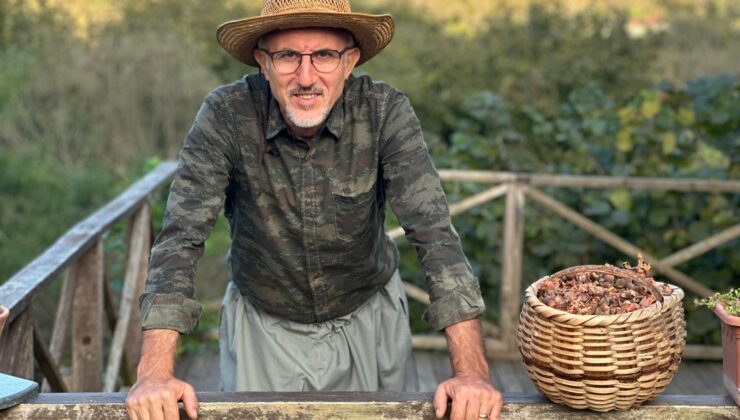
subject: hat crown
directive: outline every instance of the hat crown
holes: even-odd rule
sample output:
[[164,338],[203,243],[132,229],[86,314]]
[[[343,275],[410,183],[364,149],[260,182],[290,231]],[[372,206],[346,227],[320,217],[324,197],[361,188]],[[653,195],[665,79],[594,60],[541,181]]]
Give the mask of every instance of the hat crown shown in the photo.
[[263,16],[300,11],[311,12],[330,12],[351,13],[350,5],[348,0],[263,0],[263,4],[261,14]]

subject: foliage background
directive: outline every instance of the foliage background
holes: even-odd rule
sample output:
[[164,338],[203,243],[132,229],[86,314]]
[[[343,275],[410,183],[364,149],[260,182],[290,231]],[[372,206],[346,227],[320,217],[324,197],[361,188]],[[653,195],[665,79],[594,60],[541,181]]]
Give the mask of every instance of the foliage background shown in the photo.
[[[381,55],[357,70],[406,91],[416,109],[437,167],[568,174],[738,179],[740,165],[739,33],[740,4],[731,0],[563,0],[411,1],[366,0],[353,2],[353,9],[373,13],[392,12],[398,25],[395,40]],[[193,0],[0,0],[0,282],[8,278],[79,220],[110,199],[162,159],[174,159],[203,97],[213,88],[253,71],[230,58],[215,42],[214,28],[225,20],[258,13],[259,1],[202,2]],[[591,190],[571,188],[546,191],[660,258],[738,222],[738,194],[684,194],[634,190]],[[570,265],[631,259],[530,204],[526,211],[524,271],[525,283]],[[499,202],[475,209],[454,220],[488,303],[487,318],[497,319],[501,251],[503,204]],[[719,291],[739,283],[740,248],[735,240],[677,268]],[[226,223],[220,219],[199,269],[196,292],[205,303],[221,297],[228,274],[224,256],[229,243]],[[696,310],[687,301],[689,343],[718,343],[719,329],[708,311]],[[106,240],[113,287],[121,287],[122,228],[116,227]],[[402,277],[424,286],[412,250],[402,242]],[[451,203],[480,190],[481,186],[463,183],[445,185]],[[196,338],[212,329],[218,318],[210,315],[202,320]],[[412,306],[413,329],[425,331],[420,319],[421,306]],[[157,203],[156,223],[161,222],[162,198]]]

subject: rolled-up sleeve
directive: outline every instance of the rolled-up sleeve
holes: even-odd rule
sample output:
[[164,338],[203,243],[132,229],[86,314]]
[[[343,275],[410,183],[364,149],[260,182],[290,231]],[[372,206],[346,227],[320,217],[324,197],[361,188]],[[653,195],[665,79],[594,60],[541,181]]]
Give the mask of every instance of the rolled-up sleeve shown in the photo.
[[382,150],[381,162],[384,186],[392,210],[396,215],[411,245],[415,247],[419,263],[425,275],[431,304],[423,315],[423,320],[436,330],[441,330],[450,325],[480,316],[485,308],[479,285],[463,252],[459,237],[451,224],[448,205],[436,170],[433,165],[424,140],[419,122],[407,98],[398,92],[391,92],[385,121],[381,132]]
[[197,264],[204,252],[204,245],[223,206],[236,151],[231,133],[231,119],[215,94],[210,94],[201,107],[180,151],[176,173],[170,189],[162,230],[152,248],[145,291],[140,297],[141,323],[143,329],[167,328],[187,334],[196,326],[201,313],[201,305],[195,300],[194,281]]

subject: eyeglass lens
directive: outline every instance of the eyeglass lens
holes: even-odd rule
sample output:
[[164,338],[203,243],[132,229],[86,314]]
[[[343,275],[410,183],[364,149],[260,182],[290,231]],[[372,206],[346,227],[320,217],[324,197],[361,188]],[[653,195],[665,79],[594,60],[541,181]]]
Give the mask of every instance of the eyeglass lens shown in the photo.
[[340,52],[335,50],[328,49],[324,49],[308,53],[301,53],[291,50],[284,50],[270,53],[276,71],[282,74],[294,73],[300,67],[303,56],[308,55],[313,66],[318,72],[326,73],[333,72],[338,66],[341,56],[344,51]]

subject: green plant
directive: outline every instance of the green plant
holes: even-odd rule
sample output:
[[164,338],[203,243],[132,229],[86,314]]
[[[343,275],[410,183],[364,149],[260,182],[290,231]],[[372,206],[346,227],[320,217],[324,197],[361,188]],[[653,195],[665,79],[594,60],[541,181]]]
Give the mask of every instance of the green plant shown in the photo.
[[705,306],[709,308],[714,308],[719,302],[724,307],[725,311],[734,316],[740,317],[740,289],[733,288],[728,291],[723,293],[718,292],[708,297],[701,299],[695,299],[694,304],[698,306]]

